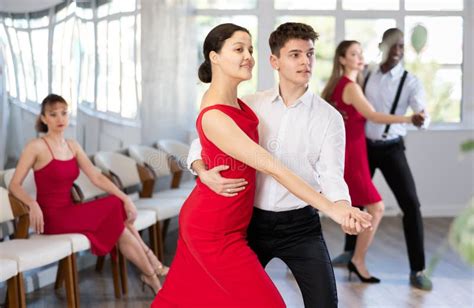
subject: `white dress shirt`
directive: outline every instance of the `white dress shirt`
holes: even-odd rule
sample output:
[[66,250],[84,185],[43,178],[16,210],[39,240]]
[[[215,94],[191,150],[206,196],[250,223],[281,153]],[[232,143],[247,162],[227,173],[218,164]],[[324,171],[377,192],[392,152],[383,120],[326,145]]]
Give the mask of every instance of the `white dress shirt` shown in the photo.
[[[259,143],[263,147],[314,188],[325,195],[331,201],[345,200],[350,201],[348,188],[343,178],[344,168],[345,142],[345,134],[344,125],[341,115],[333,107],[318,96],[307,90],[295,103],[288,107],[284,103],[276,88],[245,97],[241,99],[252,108],[259,118]],[[296,197],[271,176],[257,171],[255,206],[260,209],[277,212],[298,209],[304,207],[308,204]],[[189,169],[192,162],[200,158],[201,148],[199,139],[195,139],[192,144],[187,160]]]
[[[379,66],[369,77],[365,90],[365,94],[369,102],[373,105],[374,109],[378,112],[389,114],[391,110],[404,69],[401,62],[384,75]],[[405,115],[409,106],[415,113],[424,110],[426,116],[423,128],[426,128],[429,124],[429,119],[426,108],[425,93],[422,84],[418,78],[412,74],[408,73],[402,89],[401,93],[395,113],[397,115]],[[386,124],[379,124],[368,121],[366,123],[366,137],[373,140],[384,140],[382,136],[385,130]],[[394,139],[406,135],[406,124],[391,124],[386,140]]]

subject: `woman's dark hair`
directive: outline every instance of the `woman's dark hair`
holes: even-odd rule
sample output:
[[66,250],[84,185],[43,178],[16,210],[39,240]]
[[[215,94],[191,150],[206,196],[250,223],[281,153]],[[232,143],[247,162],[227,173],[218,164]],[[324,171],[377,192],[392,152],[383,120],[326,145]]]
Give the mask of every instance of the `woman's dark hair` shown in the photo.
[[232,36],[235,32],[240,31],[247,32],[250,36],[250,32],[246,28],[230,23],[225,23],[217,26],[210,31],[206,37],[204,42],[203,47],[204,62],[200,66],[198,72],[198,76],[201,81],[205,83],[210,83],[212,79],[212,75],[211,64],[209,56],[210,52],[213,51],[219,53],[223,46],[225,41]]
[[62,97],[58,95],[54,94],[50,94],[44,98],[41,104],[41,110],[40,114],[37,118],[35,126],[36,131],[41,133],[45,133],[49,130],[48,129],[47,125],[41,120],[41,116],[45,116],[46,107],[56,105],[54,104],[61,103],[67,105],[67,104],[66,100]]

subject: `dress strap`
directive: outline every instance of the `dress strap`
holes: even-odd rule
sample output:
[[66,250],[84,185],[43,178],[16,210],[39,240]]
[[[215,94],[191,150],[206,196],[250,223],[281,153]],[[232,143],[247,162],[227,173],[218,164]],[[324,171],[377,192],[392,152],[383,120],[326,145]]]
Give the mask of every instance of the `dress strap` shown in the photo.
[[46,144],[49,150],[50,154],[51,154],[53,159],[55,159],[55,157],[50,147],[50,146],[44,137],[41,137],[41,138]]

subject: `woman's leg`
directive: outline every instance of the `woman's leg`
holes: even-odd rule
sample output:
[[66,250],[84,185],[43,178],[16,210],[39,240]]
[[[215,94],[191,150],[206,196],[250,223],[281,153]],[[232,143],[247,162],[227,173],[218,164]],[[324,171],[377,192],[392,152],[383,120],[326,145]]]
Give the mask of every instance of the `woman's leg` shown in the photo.
[[158,259],[153,252],[146,244],[141,237],[137,229],[131,224],[127,223],[126,226],[127,228],[137,240],[140,244],[148,259],[155,271],[158,275],[162,276],[166,275],[169,269],[169,268],[163,265]]
[[357,240],[355,248],[354,254],[351,260],[358,270],[363,277],[367,278],[372,277],[368,271],[366,266],[365,261],[366,254],[368,249],[371,244],[384,212],[384,205],[382,201],[381,201],[374,204],[370,204],[365,207],[368,213],[372,215],[372,230],[366,230],[357,236]]
[[155,271],[152,265],[148,259],[143,249],[142,245],[128,228],[125,228],[123,232],[118,241],[119,248],[123,255],[135,265],[138,267],[143,274],[141,278],[144,282],[151,286],[155,292],[155,293],[161,288],[161,284],[158,278],[155,274]]

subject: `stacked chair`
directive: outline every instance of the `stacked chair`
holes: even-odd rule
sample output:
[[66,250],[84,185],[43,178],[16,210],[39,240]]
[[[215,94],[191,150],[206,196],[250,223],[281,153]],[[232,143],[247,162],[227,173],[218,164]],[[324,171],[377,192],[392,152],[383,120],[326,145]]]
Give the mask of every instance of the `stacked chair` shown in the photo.
[[187,159],[190,148],[190,146],[186,144],[176,140],[168,139],[163,139],[158,141],[155,145],[157,148],[162,150],[168,154],[172,158],[170,166],[172,171],[177,174],[173,177],[172,187],[175,188],[179,187],[181,188],[185,188],[189,190],[193,189],[195,185],[195,181],[194,180],[182,182],[181,181],[183,171],[187,171]]

